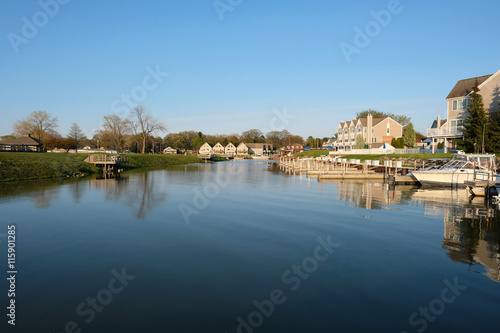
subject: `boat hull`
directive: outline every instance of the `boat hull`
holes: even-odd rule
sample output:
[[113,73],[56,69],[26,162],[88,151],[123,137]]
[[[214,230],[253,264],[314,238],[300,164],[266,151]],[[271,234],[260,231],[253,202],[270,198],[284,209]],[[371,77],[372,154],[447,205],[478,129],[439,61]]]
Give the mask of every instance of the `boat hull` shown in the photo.
[[[465,185],[464,183],[467,181],[480,180],[488,180],[488,173],[476,173],[474,174],[473,170],[459,170],[455,172],[451,172],[447,170],[435,170],[433,171],[415,171],[412,173],[419,183],[423,185],[441,185],[456,186]],[[496,177],[493,177],[493,180],[496,180]],[[490,177],[491,180],[491,174]]]

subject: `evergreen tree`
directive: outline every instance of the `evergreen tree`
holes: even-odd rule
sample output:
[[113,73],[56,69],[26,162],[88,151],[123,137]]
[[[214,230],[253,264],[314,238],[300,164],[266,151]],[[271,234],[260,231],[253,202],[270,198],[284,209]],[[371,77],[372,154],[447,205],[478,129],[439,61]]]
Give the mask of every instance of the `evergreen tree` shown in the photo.
[[470,153],[471,152],[481,152],[482,150],[483,137],[484,137],[485,147],[488,140],[487,135],[490,129],[490,125],[488,119],[484,106],[482,96],[478,93],[479,89],[477,79],[474,88],[470,95],[467,108],[468,116],[464,121],[462,133],[464,139],[457,142],[460,149]]
[[410,122],[405,129],[403,133],[403,137],[404,143],[407,147],[414,147],[416,142],[416,133],[414,129],[413,124]]

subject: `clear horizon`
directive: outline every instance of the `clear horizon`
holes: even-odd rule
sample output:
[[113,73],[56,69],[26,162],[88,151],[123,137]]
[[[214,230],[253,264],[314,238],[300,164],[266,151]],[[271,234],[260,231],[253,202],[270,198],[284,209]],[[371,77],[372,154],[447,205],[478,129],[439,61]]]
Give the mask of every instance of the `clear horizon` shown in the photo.
[[[369,109],[410,116],[416,130],[423,133],[438,116],[446,117],[446,97],[458,80],[495,73],[500,69],[498,58],[500,47],[496,42],[498,2],[487,0],[474,3],[457,1],[452,4],[404,0],[358,1],[354,4],[325,1],[203,1],[123,1],[118,4],[93,1],[32,0],[21,2],[6,2],[0,15],[2,39],[0,49],[3,56],[3,74],[0,80],[3,97],[0,102],[0,136],[12,133],[12,124],[37,110],[44,110],[59,119],[58,132],[66,136],[72,123],[76,122],[90,138],[100,127],[103,115],[115,114],[126,115],[132,105],[142,104],[156,117],[165,120],[168,133],[193,130],[209,134],[233,134],[256,128],[264,131],[284,128],[303,137],[332,137],[335,133],[339,122],[353,119],[357,112]],[[474,29],[461,21],[479,22]]]

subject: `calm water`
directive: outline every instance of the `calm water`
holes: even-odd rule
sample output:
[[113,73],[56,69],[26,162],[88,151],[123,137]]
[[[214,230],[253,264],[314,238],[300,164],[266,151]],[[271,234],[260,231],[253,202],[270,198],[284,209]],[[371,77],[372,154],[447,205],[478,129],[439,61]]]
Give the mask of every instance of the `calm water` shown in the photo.
[[[470,202],[463,191],[437,190],[420,190],[410,187],[391,187],[375,183],[323,183],[297,176],[287,176],[268,164],[254,161],[182,166],[166,170],[127,174],[119,180],[85,180],[69,183],[0,187],[0,247],[4,257],[2,269],[6,275],[7,225],[15,224],[17,237],[16,332],[270,332],[497,332],[500,309],[500,213],[477,198]],[[1,284],[4,307],[8,286],[5,280]],[[7,327],[6,316],[2,313],[2,327]]]

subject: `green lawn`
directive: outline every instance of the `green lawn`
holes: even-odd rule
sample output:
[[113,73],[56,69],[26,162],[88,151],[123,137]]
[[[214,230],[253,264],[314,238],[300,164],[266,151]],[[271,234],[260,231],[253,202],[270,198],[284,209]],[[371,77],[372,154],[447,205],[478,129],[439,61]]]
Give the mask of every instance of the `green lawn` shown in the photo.
[[67,176],[80,175],[82,174],[87,175],[95,173],[100,170],[93,165],[83,162],[87,154],[50,153],[5,152],[0,152],[0,181],[11,181],[43,179],[67,178]]
[[[82,175],[98,174],[102,172],[101,169],[83,161],[89,154],[59,153],[37,153],[15,152],[0,152],[0,182],[48,179],[64,179],[78,175]],[[127,170],[146,168],[164,168],[168,166],[175,165],[202,162],[199,158],[194,155],[185,156],[183,155],[153,155],[127,154],[129,161],[123,168]]]

